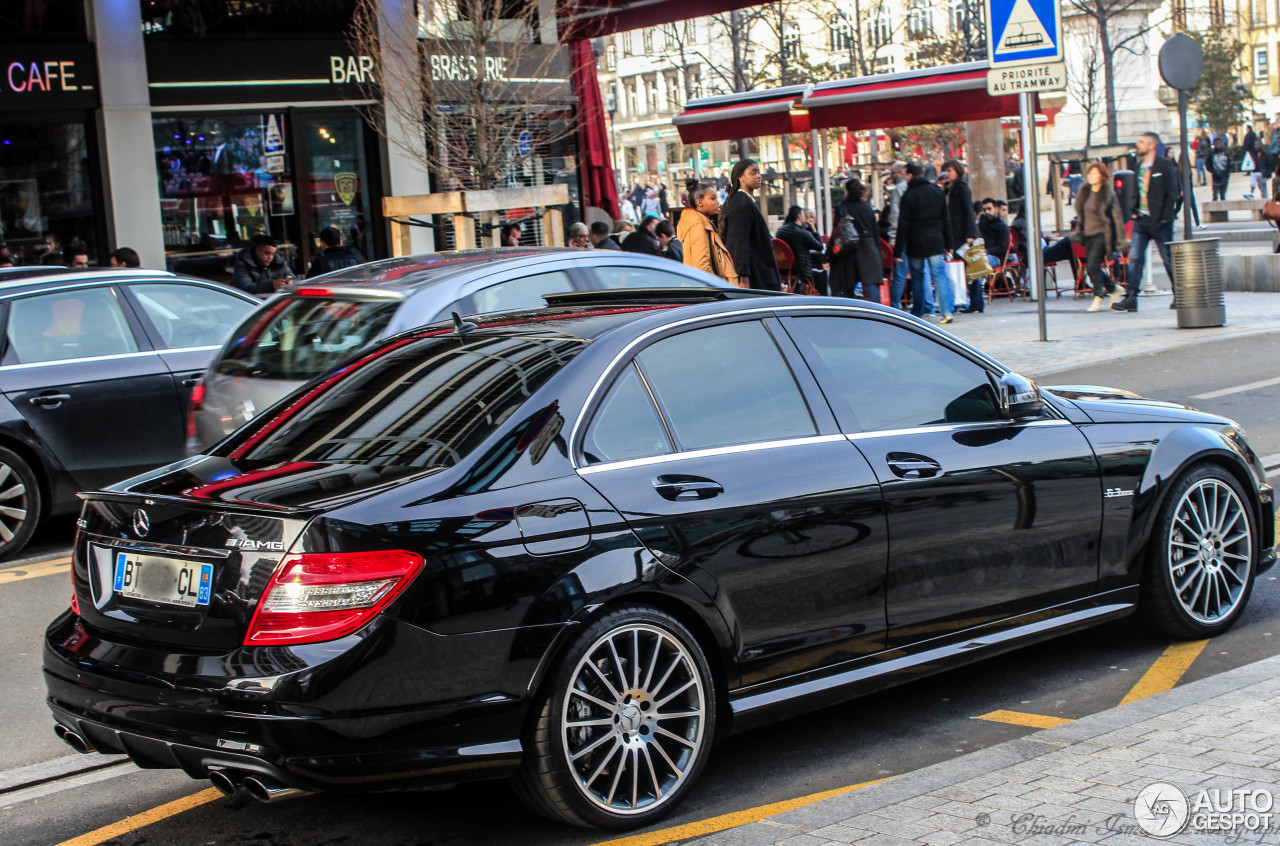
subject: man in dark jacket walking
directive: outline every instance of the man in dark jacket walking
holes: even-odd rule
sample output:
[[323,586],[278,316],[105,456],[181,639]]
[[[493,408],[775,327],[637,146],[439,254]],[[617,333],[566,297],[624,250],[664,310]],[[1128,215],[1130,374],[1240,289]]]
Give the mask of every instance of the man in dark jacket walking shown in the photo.
[[924,272],[927,263],[942,321],[945,325],[953,321],[953,298],[945,272],[945,255],[951,226],[947,197],[943,189],[925,179],[921,165],[913,162],[906,167],[910,180],[900,203],[894,254],[907,257],[913,301],[912,313],[917,316],[924,315]]
[[638,228],[623,239],[621,246],[622,251],[639,253],[658,256],[664,255],[662,245],[655,231],[659,218],[655,216],[646,216]]
[[320,233],[319,238],[324,247],[321,253],[315,256],[307,272],[307,278],[311,278],[341,269],[358,265],[359,261],[350,251],[343,246],[342,233],[336,228],[331,226],[323,229]]
[[266,295],[285,287],[294,282],[294,275],[283,258],[278,254],[276,241],[267,235],[255,236],[250,246],[240,252],[233,270],[233,283],[235,287],[253,294]]
[[[1137,183],[1138,197],[1133,212],[1132,244],[1127,272],[1125,298],[1111,306],[1115,310],[1136,312],[1138,308],[1138,294],[1141,287],[1148,244],[1156,243],[1172,288],[1174,279],[1169,245],[1173,238],[1173,227],[1179,195],[1178,177],[1172,161],[1156,154],[1161,140],[1155,132],[1148,132],[1140,136],[1136,144],[1138,163]],[[1170,307],[1176,307],[1176,302],[1171,302]]]

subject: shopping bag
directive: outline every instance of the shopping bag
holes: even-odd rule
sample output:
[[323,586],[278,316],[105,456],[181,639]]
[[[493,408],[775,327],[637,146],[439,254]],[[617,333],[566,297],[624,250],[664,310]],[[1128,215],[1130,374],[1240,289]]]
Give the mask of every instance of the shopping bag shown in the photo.
[[966,262],[957,260],[949,260],[944,263],[948,282],[951,286],[953,295],[953,302],[955,306],[969,306],[968,283],[966,272]]
[[1245,153],[1243,157],[1240,169],[1242,173],[1252,173],[1256,168],[1254,159],[1251,153]]
[[978,239],[966,249],[963,255],[966,266],[966,274],[969,280],[984,278],[992,273],[992,268],[988,259],[986,250],[982,240]]

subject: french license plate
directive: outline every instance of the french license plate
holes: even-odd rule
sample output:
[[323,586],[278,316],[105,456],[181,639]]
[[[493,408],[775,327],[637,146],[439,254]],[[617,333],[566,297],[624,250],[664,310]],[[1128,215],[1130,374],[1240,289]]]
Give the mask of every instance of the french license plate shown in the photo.
[[121,596],[153,602],[190,607],[210,604],[213,573],[213,564],[186,561],[130,552],[116,552],[114,572],[114,591]]

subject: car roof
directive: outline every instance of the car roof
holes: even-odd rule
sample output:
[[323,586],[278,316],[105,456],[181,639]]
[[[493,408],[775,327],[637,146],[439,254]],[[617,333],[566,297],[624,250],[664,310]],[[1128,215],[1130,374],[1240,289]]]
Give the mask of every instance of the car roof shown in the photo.
[[677,272],[690,272],[690,268],[667,258],[627,252],[584,250],[569,248],[489,248],[435,253],[386,259],[357,265],[307,280],[306,285],[333,286],[383,289],[410,294],[449,280],[462,281],[466,278],[486,276],[506,269],[568,263],[585,266],[606,262],[612,264],[620,262],[640,266],[671,269]]
[[196,277],[181,275],[170,272],[136,268],[106,269],[93,268],[85,270],[72,270],[51,275],[30,276],[14,279],[0,276],[0,298],[7,298],[15,296],[89,285],[129,281],[178,281],[201,284],[227,291],[244,299],[259,302],[258,298],[231,286]]

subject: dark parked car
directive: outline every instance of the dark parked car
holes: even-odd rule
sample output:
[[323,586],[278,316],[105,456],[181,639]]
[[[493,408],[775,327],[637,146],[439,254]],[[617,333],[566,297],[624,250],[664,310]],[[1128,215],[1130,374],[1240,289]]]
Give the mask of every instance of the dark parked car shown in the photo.
[[327,371],[355,351],[391,334],[444,319],[455,311],[465,315],[541,307],[543,294],[618,288],[725,287],[724,281],[670,259],[626,253],[569,249],[511,248],[476,250],[387,259],[337,271],[286,289],[265,303],[236,329],[211,363],[192,411],[195,432],[188,449],[193,454],[213,444],[312,378]]
[[78,511],[77,490],[98,488],[185,456],[186,413],[192,388],[229,330],[257,305],[256,298],[217,284],[156,271],[112,270],[69,272],[23,278],[0,277],[0,325],[4,326],[0,373],[0,559],[20,551],[44,516]]
[[1039,388],[950,336],[894,310],[853,301],[722,292],[600,292],[552,297],[552,307],[409,330],[362,350],[205,454],[87,497],[75,545],[73,606],[48,628],[43,664],[57,732],[76,749],[126,753],[142,767],[178,767],[231,793],[241,787],[265,801],[306,791],[378,791],[508,777],[532,807],[557,820],[612,829],[644,825],[667,813],[694,785],[716,737],[1135,612],[1169,637],[1207,637],[1227,630],[1244,610],[1256,575],[1274,564],[1274,503],[1259,461],[1231,420],[1107,388]]

